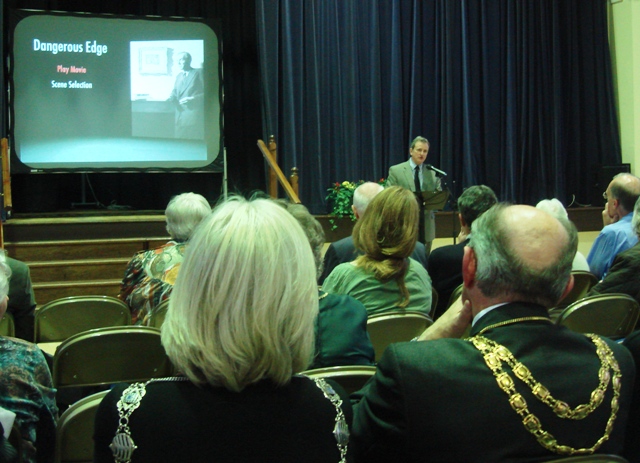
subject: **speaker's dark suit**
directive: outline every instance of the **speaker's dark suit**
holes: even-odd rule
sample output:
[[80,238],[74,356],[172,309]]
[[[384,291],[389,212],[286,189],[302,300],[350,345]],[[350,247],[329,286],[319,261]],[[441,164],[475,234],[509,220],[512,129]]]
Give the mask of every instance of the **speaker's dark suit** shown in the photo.
[[431,251],[428,258],[427,270],[432,280],[432,284],[438,293],[439,297],[434,318],[436,319],[446,311],[449,299],[452,293],[462,282],[462,262],[464,254],[464,247],[469,243],[468,239],[462,242],[452,245],[442,246]]
[[[355,247],[352,236],[349,236],[335,242],[331,243],[324,255],[323,273],[319,279],[317,284],[322,285],[324,281],[335,268],[340,264],[350,262],[356,259],[360,254]],[[425,248],[422,243],[417,242],[413,252],[410,257],[417,261],[426,269],[427,267],[427,260]]]
[[[408,160],[404,162],[390,167],[387,182],[387,186],[397,185],[410,190],[415,193],[414,173]],[[427,170],[423,165],[422,170],[423,174],[422,191],[434,192],[441,189],[441,183],[433,171]],[[425,211],[424,216],[424,224],[425,244],[432,242],[435,238],[435,216],[433,211]]]
[[[499,386],[480,353],[470,341],[457,339],[392,344],[383,354],[374,377],[363,389],[364,396],[356,408],[351,448],[359,462],[469,462],[546,461],[558,456],[541,446],[523,426],[522,419],[509,404],[509,397]],[[543,321],[530,321],[507,325],[485,331],[484,336],[507,347],[518,360],[528,367],[534,378],[547,388],[556,399],[565,401],[572,407],[589,402],[591,393],[598,384],[598,371],[601,364],[592,341],[585,336]],[[540,419],[543,430],[550,432],[560,444],[575,447],[591,447],[602,436],[611,412],[612,385],[610,381],[603,403],[585,419],[576,421],[558,418],[548,407],[534,398],[530,389],[513,375],[510,368],[504,365],[504,369],[513,378],[516,390],[525,398],[530,411]],[[597,452],[618,454],[622,451],[627,415],[636,370],[627,348],[607,339],[623,373],[620,406],[610,438]],[[546,317],[546,309],[542,306],[520,303],[511,303],[493,310],[477,321],[470,334],[475,335],[484,327],[522,317]]]
[[[177,75],[169,101],[173,102],[175,109],[175,134],[176,138],[196,139],[204,139],[204,87],[201,69],[190,69],[187,76],[182,71]],[[194,99],[184,103],[180,103],[180,99],[189,97]]]

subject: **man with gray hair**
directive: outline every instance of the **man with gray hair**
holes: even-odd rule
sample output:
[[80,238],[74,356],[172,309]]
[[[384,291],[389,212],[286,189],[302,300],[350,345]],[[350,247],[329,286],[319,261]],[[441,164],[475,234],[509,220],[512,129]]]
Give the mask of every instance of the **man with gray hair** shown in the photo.
[[631,219],[634,206],[640,195],[640,178],[628,173],[622,173],[615,176],[603,194],[606,204],[602,214],[604,227],[594,242],[587,258],[591,272],[600,279],[605,277],[616,255],[635,245],[639,241],[631,226]]
[[[356,259],[361,253],[357,251],[354,245],[352,235],[349,236],[335,242],[331,243],[326,252],[324,258],[323,271],[318,280],[318,284],[322,285],[331,272],[340,264],[350,262]],[[384,189],[381,184],[373,182],[366,182],[358,186],[354,192],[352,209],[357,220],[363,216],[367,207],[373,198]],[[425,249],[423,243],[417,242],[413,253],[411,257],[416,260],[426,269],[427,266]]]
[[[453,461],[543,461],[556,459],[561,455],[601,453],[618,454],[622,452],[635,372],[633,361],[627,349],[612,341],[592,334],[584,335],[552,323],[545,308],[553,306],[572,289],[571,264],[577,248],[577,230],[568,220],[559,219],[531,206],[497,204],[475,221],[469,245],[464,249],[462,302],[453,306],[414,342],[391,344],[380,359],[375,375],[355,397],[363,396],[355,410],[351,446],[356,460],[369,462],[414,461],[448,462]],[[469,339],[454,339],[462,334],[472,319]]]

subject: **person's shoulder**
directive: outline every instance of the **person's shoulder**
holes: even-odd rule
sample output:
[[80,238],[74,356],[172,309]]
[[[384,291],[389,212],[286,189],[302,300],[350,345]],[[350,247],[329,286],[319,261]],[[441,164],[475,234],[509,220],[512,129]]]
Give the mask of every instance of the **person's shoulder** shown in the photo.
[[12,350],[17,352],[21,352],[27,355],[31,355],[41,353],[40,349],[34,344],[25,340],[17,338],[2,336],[0,336],[0,345],[3,349]]
[[469,352],[476,349],[466,340],[454,338],[445,338],[435,340],[395,343],[388,347],[379,362],[384,365],[395,364],[397,368],[403,371],[409,371],[412,365],[421,370],[432,369],[440,369],[446,366],[451,367],[469,357]]
[[640,242],[637,243],[631,247],[621,252],[616,256],[616,260],[620,259],[631,260],[635,260],[640,258]]
[[[297,374],[292,377],[289,386],[293,392],[302,392],[302,396],[306,398],[314,397],[322,402],[329,399],[326,398],[325,391],[322,386],[322,381],[319,382],[302,374]],[[343,401],[343,405],[346,404],[350,409],[349,396],[339,383],[331,380],[326,380],[324,381],[329,387],[327,393],[335,392]]]
[[28,265],[23,262],[8,256],[6,257],[6,261],[7,265],[11,268],[12,273],[27,271],[29,269]]
[[358,272],[359,267],[358,267],[354,265],[350,262],[345,262],[347,263],[342,263],[336,266],[332,272],[332,276],[335,272],[335,275],[342,275],[356,273]]
[[429,256],[429,260],[441,258],[446,257],[452,254],[457,252],[464,247],[463,243],[456,243],[458,244],[453,244],[441,246],[432,250]]
[[422,264],[411,257],[409,257],[409,272],[415,273],[416,274],[423,278],[429,278],[429,276],[428,272]]
[[324,292],[320,297],[320,312],[342,308],[354,313],[360,312],[366,314],[366,308],[361,302],[349,295],[332,294]]
[[409,160],[406,160],[399,163],[390,166],[390,171],[393,170],[397,170],[409,165]]
[[342,251],[346,249],[348,250],[349,249],[354,248],[353,240],[352,236],[347,236],[330,244],[330,246],[329,247],[334,249],[335,250]]

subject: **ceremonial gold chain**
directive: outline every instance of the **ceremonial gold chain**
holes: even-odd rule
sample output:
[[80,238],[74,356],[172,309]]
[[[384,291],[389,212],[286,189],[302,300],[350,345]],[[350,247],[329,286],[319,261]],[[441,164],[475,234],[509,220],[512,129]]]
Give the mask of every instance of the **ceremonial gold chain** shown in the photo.
[[[609,439],[619,407],[619,400],[621,385],[621,373],[617,362],[609,346],[597,336],[592,334],[586,334],[596,346],[596,352],[600,360],[601,364],[598,374],[600,384],[592,391],[590,403],[579,405],[573,409],[565,402],[554,399],[549,390],[536,380],[527,367],[517,360],[507,348],[479,334],[468,339],[482,354],[487,365],[491,370],[499,386],[509,397],[510,406],[522,417],[523,424],[526,430],[535,436],[539,444],[552,452],[563,455],[581,455],[594,453],[603,443]],[[602,403],[612,375],[613,397],[611,401],[611,414],[607,422],[603,436],[597,440],[593,447],[576,449],[565,445],[559,445],[554,436],[548,432],[542,430],[541,421],[529,411],[526,401],[523,396],[516,391],[514,381],[502,368],[502,362],[506,363],[518,379],[525,383],[531,390],[534,396],[543,403],[549,406],[559,418],[578,420],[586,418]]]

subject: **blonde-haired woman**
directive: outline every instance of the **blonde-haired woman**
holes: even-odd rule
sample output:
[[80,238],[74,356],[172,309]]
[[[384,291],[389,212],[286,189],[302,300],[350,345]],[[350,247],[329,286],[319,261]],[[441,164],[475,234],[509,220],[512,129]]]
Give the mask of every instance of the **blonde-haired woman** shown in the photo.
[[[103,400],[96,418],[94,462],[107,462],[131,454],[134,462],[235,462],[239,461],[318,462],[345,461],[351,411],[346,394],[338,388],[339,395],[326,383],[295,375],[307,368],[314,354],[314,322],[318,309],[315,262],[307,239],[298,222],[284,209],[270,200],[233,198],[217,207],[211,216],[202,222],[192,237],[172,294],[166,320],[162,328],[162,342],[173,363],[184,375],[131,386],[119,385]],[[133,400],[135,408],[126,421],[126,429],[118,428]]]
[[367,208],[363,216],[356,224],[352,233],[355,247],[365,253],[350,263],[342,264],[336,267],[325,281],[322,288],[326,291],[335,294],[348,294],[363,303],[370,315],[398,309],[415,310],[429,313],[431,306],[431,280],[426,270],[417,262],[409,257],[413,251],[417,239],[419,219],[419,208],[414,194],[407,189],[397,186],[391,186],[375,196]]

